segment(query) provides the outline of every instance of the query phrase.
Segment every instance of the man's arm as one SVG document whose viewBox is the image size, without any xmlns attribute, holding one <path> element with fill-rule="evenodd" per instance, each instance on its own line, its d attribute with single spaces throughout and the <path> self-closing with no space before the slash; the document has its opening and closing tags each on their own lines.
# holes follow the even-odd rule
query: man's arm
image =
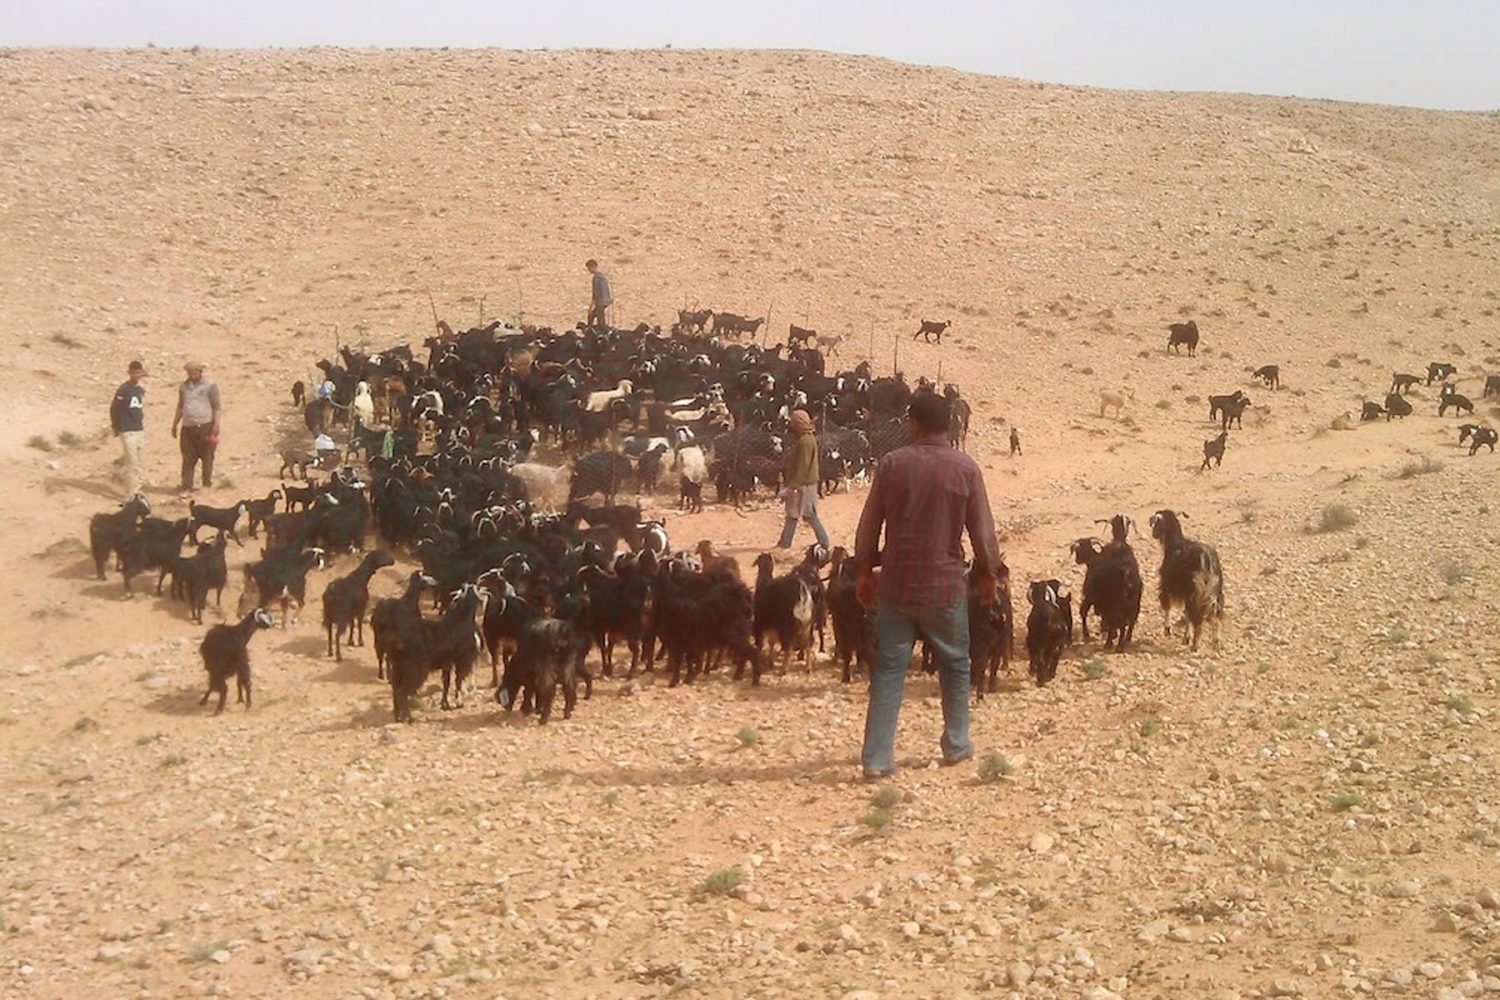
<svg viewBox="0 0 1500 1000">
<path fill-rule="evenodd" d="M 216 437 L 220 430 L 221 408 L 219 390 L 216 383 L 210 386 L 209 394 L 209 398 L 212 410 L 211 433 Z"/>
<path fill-rule="evenodd" d="M 995 528 L 982 475 L 976 465 L 970 473 L 971 482 L 966 511 L 966 527 L 974 554 L 975 568 L 992 574 L 1001 561 Z"/>
<path fill-rule="evenodd" d="M 857 569 L 863 574 L 873 570 L 879 550 L 879 541 L 885 515 L 883 461 L 877 470 L 863 509 L 856 534 L 854 557 Z"/>
<path fill-rule="evenodd" d="M 183 388 L 179 386 L 177 401 L 172 422 L 171 431 L 171 436 L 176 439 L 183 415 Z"/>
<path fill-rule="evenodd" d="M 122 390 L 117 392 L 111 404 L 110 411 L 110 417 L 112 432 L 117 435 L 121 432 L 125 394 Z"/>
</svg>

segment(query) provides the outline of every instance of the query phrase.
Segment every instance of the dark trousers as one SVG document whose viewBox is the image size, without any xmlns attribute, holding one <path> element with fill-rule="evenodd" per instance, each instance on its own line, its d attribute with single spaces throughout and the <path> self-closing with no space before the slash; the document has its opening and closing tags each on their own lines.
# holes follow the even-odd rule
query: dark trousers
<svg viewBox="0 0 1500 1000">
<path fill-rule="evenodd" d="M 587 317 L 587 326 L 591 328 L 602 328 L 606 326 L 606 316 L 607 304 L 591 304 Z"/>
<path fill-rule="evenodd" d="M 212 425 L 202 425 L 194 426 L 182 425 L 179 430 L 179 442 L 182 460 L 181 473 L 181 486 L 184 490 L 192 488 L 194 467 L 201 461 L 202 465 L 202 484 L 206 487 L 211 486 L 215 449 L 216 445 L 207 441 L 212 432 Z"/>
</svg>

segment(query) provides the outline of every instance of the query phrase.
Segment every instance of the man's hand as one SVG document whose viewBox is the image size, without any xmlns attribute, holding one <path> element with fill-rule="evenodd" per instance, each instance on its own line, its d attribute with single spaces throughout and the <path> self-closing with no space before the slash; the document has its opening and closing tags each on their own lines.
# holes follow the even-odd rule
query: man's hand
<svg viewBox="0 0 1500 1000">
<path fill-rule="evenodd" d="M 171 428 L 171 437 L 175 439 L 178 437 L 178 424 L 174 423 Z"/>
<path fill-rule="evenodd" d="M 867 610 L 874 609 L 877 599 L 877 582 L 873 569 L 864 569 L 859 572 L 856 582 L 856 596 L 860 605 Z"/>
<path fill-rule="evenodd" d="M 973 581 L 976 594 L 983 603 L 992 604 L 997 600 L 998 592 L 998 585 L 996 577 L 989 570 L 977 569 L 973 571 Z"/>
</svg>

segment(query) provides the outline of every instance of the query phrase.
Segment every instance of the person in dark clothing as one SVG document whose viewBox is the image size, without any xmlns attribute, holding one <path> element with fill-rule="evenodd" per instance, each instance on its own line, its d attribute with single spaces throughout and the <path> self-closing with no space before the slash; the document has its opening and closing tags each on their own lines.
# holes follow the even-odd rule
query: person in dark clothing
<svg viewBox="0 0 1500 1000">
<path fill-rule="evenodd" d="M 603 328 L 607 325 L 606 312 L 612 301 L 610 286 L 606 275 L 598 269 L 598 261 L 591 259 L 585 263 L 586 270 L 592 275 L 591 284 L 591 301 L 587 317 L 587 326 L 591 328 Z"/>
<path fill-rule="evenodd" d="M 137 494 L 143 487 L 144 401 L 145 389 L 141 382 L 147 374 L 144 364 L 138 360 L 130 362 L 127 370 L 128 380 L 118 388 L 111 405 L 110 414 L 112 432 L 122 441 L 123 463 L 122 473 L 127 497 Z"/>
<path fill-rule="evenodd" d="M 203 377 L 204 365 L 195 361 L 184 365 L 188 378 L 180 385 L 177 406 L 172 425 L 172 435 L 179 439 L 182 460 L 181 489 L 185 492 L 192 489 L 194 467 L 202 462 L 202 486 L 211 487 L 214 458 L 220 430 L 221 407 L 218 386 Z"/>
</svg>

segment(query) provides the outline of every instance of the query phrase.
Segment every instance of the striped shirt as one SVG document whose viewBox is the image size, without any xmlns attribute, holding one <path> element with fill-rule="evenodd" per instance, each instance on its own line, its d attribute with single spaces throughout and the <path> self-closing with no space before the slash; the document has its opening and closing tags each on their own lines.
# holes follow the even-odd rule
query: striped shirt
<svg viewBox="0 0 1500 1000">
<path fill-rule="evenodd" d="M 981 471 L 971 457 L 950 446 L 945 434 L 939 432 L 891 452 L 880 460 L 856 533 L 855 559 L 860 568 L 880 565 L 878 596 L 882 602 L 899 606 L 946 607 L 965 594 L 962 534 L 967 529 L 978 567 L 991 568 L 1000 563 L 997 539 Z M 879 548 L 882 526 L 885 534 L 884 550 Z"/>
</svg>

